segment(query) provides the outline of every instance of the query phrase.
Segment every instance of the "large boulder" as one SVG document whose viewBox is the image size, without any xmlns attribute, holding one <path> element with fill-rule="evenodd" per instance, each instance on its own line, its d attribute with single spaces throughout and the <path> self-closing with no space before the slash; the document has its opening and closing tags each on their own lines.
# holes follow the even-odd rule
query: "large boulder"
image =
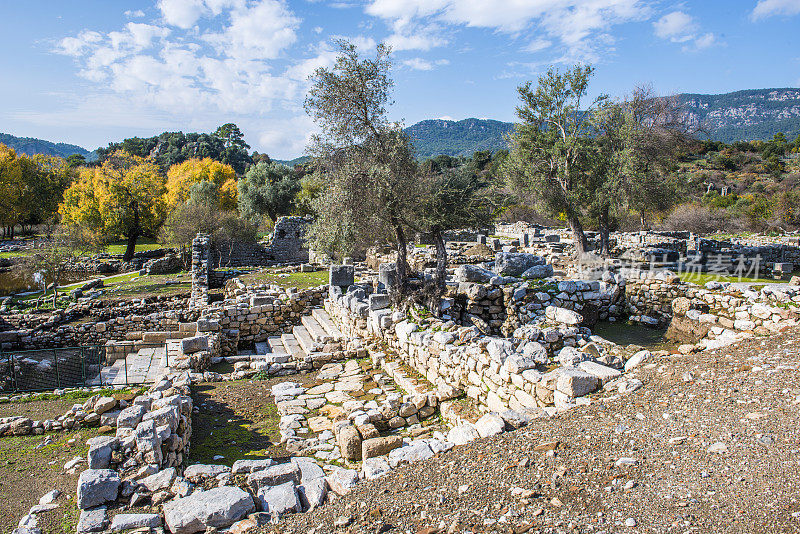
<svg viewBox="0 0 800 534">
<path fill-rule="evenodd" d="M 383 456 L 395 449 L 401 446 L 403 441 L 401 436 L 393 436 L 377 437 L 365 440 L 362 443 L 362 451 L 361 455 L 363 460 L 379 456 Z"/>
<path fill-rule="evenodd" d="M 487 437 L 502 433 L 505 429 L 505 422 L 497 413 L 487 413 L 480 418 L 475 424 L 475 428 L 476 428 L 480 437 Z"/>
<path fill-rule="evenodd" d="M 348 460 L 355 461 L 361 460 L 362 444 L 360 435 L 357 429 L 351 425 L 340 427 L 337 437 L 337 441 L 343 457 Z"/>
<path fill-rule="evenodd" d="M 332 286 L 343 287 L 347 287 L 354 284 L 354 274 L 355 276 L 354 266 L 350 265 L 330 265 L 329 270 L 329 284 Z"/>
<path fill-rule="evenodd" d="M 344 495 L 351 491 L 356 485 L 359 478 L 358 471 L 349 469 L 339 468 L 332 471 L 326 478 L 326 480 L 331 490 L 340 495 Z"/>
<path fill-rule="evenodd" d="M 495 274 L 490 271 L 474 265 L 461 265 L 455 269 L 454 277 L 456 282 L 465 282 L 488 283 Z"/>
<path fill-rule="evenodd" d="M 120 411 L 117 417 L 116 422 L 118 428 L 135 428 L 141 421 L 147 410 L 143 405 L 134 404 Z"/>
<path fill-rule="evenodd" d="M 196 352 L 209 350 L 208 337 L 204 335 L 181 339 L 181 352 L 184 354 L 192 354 Z"/>
<path fill-rule="evenodd" d="M 579 397 L 595 391 L 598 387 L 600 382 L 598 377 L 576 368 L 570 367 L 563 367 L 558 370 L 558 378 L 556 384 L 556 389 L 562 393 L 572 398 Z"/>
<path fill-rule="evenodd" d="M 255 511 L 255 503 L 248 493 L 237 487 L 224 486 L 205 491 L 198 491 L 186 497 L 169 502 L 163 506 L 165 522 L 172 534 L 191 534 L 204 531 L 210 526 L 219 529 L 227 527 L 251 513 Z"/>
<path fill-rule="evenodd" d="M 552 277 L 554 275 L 554 271 L 552 265 L 546 264 L 544 265 L 535 265 L 526 270 L 521 274 L 521 278 L 526 279 L 539 279 Z"/>
<path fill-rule="evenodd" d="M 546 306 L 545 313 L 547 319 L 560 323 L 573 326 L 578 325 L 583 322 L 583 317 L 581 314 L 569 309 L 553 306 Z"/>
<path fill-rule="evenodd" d="M 121 480 L 119 476 L 115 471 L 108 469 L 87 469 L 82 472 L 79 478 L 77 488 L 77 503 L 79 508 L 83 510 L 117 500 Z"/>
<path fill-rule="evenodd" d="M 532 254 L 526 253 L 498 252 L 495 258 L 495 262 L 494 271 L 499 274 L 506 276 L 520 277 L 524 272 L 528 271 L 532 267 L 545 264 L 544 258 Z"/>
<path fill-rule="evenodd" d="M 109 530 L 112 532 L 117 532 L 146 527 L 151 528 L 156 528 L 161 527 L 161 518 L 159 514 L 145 513 L 141 514 L 118 514 L 113 517 Z"/>
<path fill-rule="evenodd" d="M 301 472 L 300 467 L 295 463 L 290 462 L 282 464 L 275 465 L 263 470 L 257 471 L 247 476 L 247 484 L 251 487 L 253 492 L 257 493 L 262 487 L 279 485 L 287 482 L 300 483 Z"/>
<path fill-rule="evenodd" d="M 231 468 L 225 465 L 205 464 L 195 464 L 187 467 L 184 472 L 184 477 L 188 479 L 190 482 L 197 483 L 201 482 L 205 479 L 213 478 L 221 474 L 227 473 L 231 472 Z"/>
<path fill-rule="evenodd" d="M 264 487 L 258 491 L 257 496 L 262 511 L 269 512 L 271 521 L 276 521 L 285 514 L 303 511 L 296 485 L 292 482 L 287 482 L 282 484 L 274 486 Z"/>
</svg>

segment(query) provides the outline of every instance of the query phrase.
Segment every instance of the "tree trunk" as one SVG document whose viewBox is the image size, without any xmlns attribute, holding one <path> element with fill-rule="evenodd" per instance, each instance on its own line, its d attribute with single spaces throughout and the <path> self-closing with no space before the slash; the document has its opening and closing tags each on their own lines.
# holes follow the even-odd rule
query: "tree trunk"
<svg viewBox="0 0 800 534">
<path fill-rule="evenodd" d="M 123 261 L 127 262 L 131 261 L 135 252 L 136 243 L 140 233 L 140 224 L 138 208 L 136 207 L 135 202 L 131 204 L 134 212 L 134 220 L 131 228 L 128 233 L 128 240 L 125 253 L 124 252 Z"/>
<path fill-rule="evenodd" d="M 436 257 L 437 261 L 436 268 L 436 283 L 437 289 L 443 293 L 446 288 L 447 262 L 448 264 L 447 251 L 441 230 L 435 230 L 433 233 L 436 249 Z"/>
<path fill-rule="evenodd" d="M 605 257 L 608 257 L 610 253 L 609 234 L 609 206 L 604 205 L 600 213 L 599 219 L 600 241 L 600 254 Z"/>
<path fill-rule="evenodd" d="M 573 235 L 575 243 L 577 258 L 581 259 L 587 251 L 588 247 L 588 243 L 581 223 L 579 217 L 573 212 L 567 213 L 567 220 Z"/>
<path fill-rule="evenodd" d="M 395 231 L 397 243 L 396 242 L 397 250 L 396 272 L 397 274 L 397 288 L 400 295 L 405 294 L 408 276 L 407 251 L 407 241 L 401 224 L 397 220 L 393 220 L 393 224 Z"/>
<path fill-rule="evenodd" d="M 57 289 L 57 284 L 54 284 L 53 291 L 53 307 L 55 310 L 57 303 L 57 294 L 58 296 Z"/>
</svg>

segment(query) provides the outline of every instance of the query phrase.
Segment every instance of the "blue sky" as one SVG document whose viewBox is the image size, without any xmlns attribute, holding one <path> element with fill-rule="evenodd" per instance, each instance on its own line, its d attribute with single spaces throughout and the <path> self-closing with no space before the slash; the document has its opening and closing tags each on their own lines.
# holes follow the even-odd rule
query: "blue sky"
<svg viewBox="0 0 800 534">
<path fill-rule="evenodd" d="M 411 124 L 423 119 L 477 117 L 513 121 L 517 86 L 554 65 L 562 68 L 580 61 L 596 66 L 591 92 L 624 96 L 635 84 L 650 83 L 661 95 L 679 92 L 717 93 L 749 88 L 800 86 L 800 0 L 699 0 L 676 2 L 653 0 L 149 0 L 134 1 L 80 0 L 0 0 L 0 45 L 5 52 L 0 60 L 0 132 L 79 144 L 91 149 L 134 135 L 149 136 L 166 130 L 209 131 L 226 121 L 239 124 L 253 148 L 281 159 L 300 155 L 314 126 L 302 110 L 307 76 L 318 66 L 330 65 L 335 55 L 330 40 L 346 36 L 366 51 L 382 40 L 395 49 L 393 118 Z"/>
</svg>

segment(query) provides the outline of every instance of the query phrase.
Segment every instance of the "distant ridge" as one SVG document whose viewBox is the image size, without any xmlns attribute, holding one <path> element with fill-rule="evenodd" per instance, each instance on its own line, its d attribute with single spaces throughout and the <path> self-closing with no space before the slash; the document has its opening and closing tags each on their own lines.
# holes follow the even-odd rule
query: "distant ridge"
<svg viewBox="0 0 800 534">
<path fill-rule="evenodd" d="M 776 133 L 782 132 L 792 141 L 800 132 L 800 88 L 775 88 L 771 89 L 742 90 L 730 93 L 710 95 L 696 94 L 680 94 L 676 96 L 683 105 L 690 119 L 696 125 L 702 125 L 712 139 L 727 142 L 761 140 L 771 139 Z M 454 121 L 439 119 L 425 120 L 408 127 L 406 131 L 414 142 L 418 157 L 424 159 L 443 154 L 451 156 L 470 156 L 477 150 L 497 150 L 509 148 L 503 136 L 513 130 L 513 124 L 494 120 L 471 118 L 459 121 Z"/>
<path fill-rule="evenodd" d="M 800 88 L 774 88 L 770 89 L 742 90 L 730 93 L 710 95 L 696 94 L 680 94 L 678 97 L 695 123 L 703 125 L 710 134 L 712 139 L 729 143 L 737 141 L 765 140 L 773 137 L 777 133 L 782 132 L 792 141 L 800 132 Z"/>
<path fill-rule="evenodd" d="M 474 152 L 487 150 L 494 151 L 507 148 L 507 143 L 504 137 L 513 130 L 513 124 L 489 119 L 468 118 L 460 121 L 453 121 L 440 119 L 424 120 L 405 129 L 414 145 L 417 156 L 422 159 L 433 157 L 442 154 L 453 156 L 471 156 Z"/>
<path fill-rule="evenodd" d="M 771 139 L 776 133 L 783 132 L 791 141 L 800 134 L 800 88 L 773 88 L 744 90 L 723 94 L 680 94 L 676 96 L 682 102 L 691 121 L 698 125 L 702 125 L 711 139 L 730 143 L 741 140 L 746 141 Z M 488 119 L 469 118 L 457 121 L 438 119 L 423 120 L 404 129 L 413 142 L 418 159 L 424 159 L 443 154 L 451 156 L 471 156 L 474 152 L 486 150 L 495 151 L 508 148 L 505 138 L 514 128 L 513 123 Z M 0 133 L 0 142 L 26 155 L 43 154 L 67 157 L 72 154 L 81 154 L 91 161 L 96 159 L 96 154 L 79 146 Z M 290 166 L 308 161 L 307 155 L 289 160 L 274 160 Z"/>
<path fill-rule="evenodd" d="M 19 137 L 4 133 L 0 133 L 0 144 L 3 144 L 13 149 L 19 154 L 25 154 L 31 156 L 36 154 L 40 154 L 65 158 L 74 154 L 79 154 L 85 157 L 89 161 L 96 159 L 96 154 L 80 146 L 64 143 L 55 143 L 41 139 L 25 137 Z"/>
</svg>

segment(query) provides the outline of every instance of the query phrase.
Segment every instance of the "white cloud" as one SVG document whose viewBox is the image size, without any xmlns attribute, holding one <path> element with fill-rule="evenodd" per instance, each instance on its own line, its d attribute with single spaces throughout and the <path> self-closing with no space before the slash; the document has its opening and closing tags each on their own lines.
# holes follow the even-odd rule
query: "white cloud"
<svg viewBox="0 0 800 534">
<path fill-rule="evenodd" d="M 502 4 L 481 0 L 371 0 L 364 10 L 369 14 L 381 18 L 395 25 L 423 21 L 460 26 L 485 28 L 512 34 L 518 34 L 523 31 L 538 30 L 551 39 L 557 40 L 567 50 L 566 55 L 588 59 L 597 59 L 597 47 L 604 47 L 613 40 L 608 32 L 614 25 L 626 22 L 643 20 L 650 16 L 651 11 L 645 0 L 506 0 Z"/>
<path fill-rule="evenodd" d="M 170 25 L 185 29 L 191 28 L 207 11 L 204 0 L 158 0 L 157 6 L 161 12 L 165 22 Z"/>
<path fill-rule="evenodd" d="M 128 10 L 124 12 L 124 15 L 129 18 L 141 18 L 145 16 L 145 15 L 144 11 L 140 10 Z"/>
<path fill-rule="evenodd" d="M 429 61 L 422 58 L 417 57 L 409 59 L 403 61 L 402 64 L 414 70 L 428 71 L 433 70 L 437 66 L 441 66 L 449 64 L 449 61 L 445 59 L 442 59 L 434 61 Z"/>
<path fill-rule="evenodd" d="M 234 58 L 247 60 L 256 59 L 274 59 L 286 48 L 296 41 L 296 30 L 300 22 L 286 7 L 283 3 L 276 0 L 262 0 L 250 6 L 238 6 L 231 11 L 229 24 L 222 32 L 205 34 L 203 38 L 217 48 L 218 52 Z"/>
<path fill-rule="evenodd" d="M 700 36 L 695 40 L 694 45 L 696 49 L 701 50 L 712 46 L 717 43 L 716 36 L 712 33 L 707 33 Z"/>
<path fill-rule="evenodd" d="M 522 49 L 523 51 L 533 53 L 541 51 L 551 47 L 553 43 L 551 41 L 544 39 L 535 39 Z"/>
<path fill-rule="evenodd" d="M 694 52 L 702 50 L 718 44 L 715 34 L 710 32 L 697 35 L 700 30 L 700 25 L 695 21 L 693 17 L 682 11 L 674 11 L 663 16 L 653 23 L 654 34 L 661 39 L 668 40 L 673 43 L 684 43 L 681 48 L 683 52 Z"/>
<path fill-rule="evenodd" d="M 681 11 L 675 11 L 663 16 L 653 24 L 655 35 L 663 39 L 668 39 L 674 42 L 685 42 L 693 38 L 693 34 L 697 31 L 698 27 L 693 18 L 689 15 Z"/>
<path fill-rule="evenodd" d="M 63 38 L 58 44 L 54 50 L 57 53 L 77 57 L 83 54 L 89 48 L 93 45 L 101 41 L 103 37 L 100 33 L 93 31 L 82 31 L 75 37 L 71 37 Z"/>
<path fill-rule="evenodd" d="M 781 15 L 790 16 L 800 14 L 800 2 L 797 0 L 759 0 L 751 14 L 751 20 L 759 20 L 773 16 Z"/>
<path fill-rule="evenodd" d="M 303 154 L 313 134 L 317 133 L 318 129 L 311 118 L 306 115 L 302 114 L 284 120 L 270 121 L 269 127 L 259 129 L 259 143 L 263 146 L 272 147 L 273 152 L 280 158 L 296 157 Z"/>
</svg>

